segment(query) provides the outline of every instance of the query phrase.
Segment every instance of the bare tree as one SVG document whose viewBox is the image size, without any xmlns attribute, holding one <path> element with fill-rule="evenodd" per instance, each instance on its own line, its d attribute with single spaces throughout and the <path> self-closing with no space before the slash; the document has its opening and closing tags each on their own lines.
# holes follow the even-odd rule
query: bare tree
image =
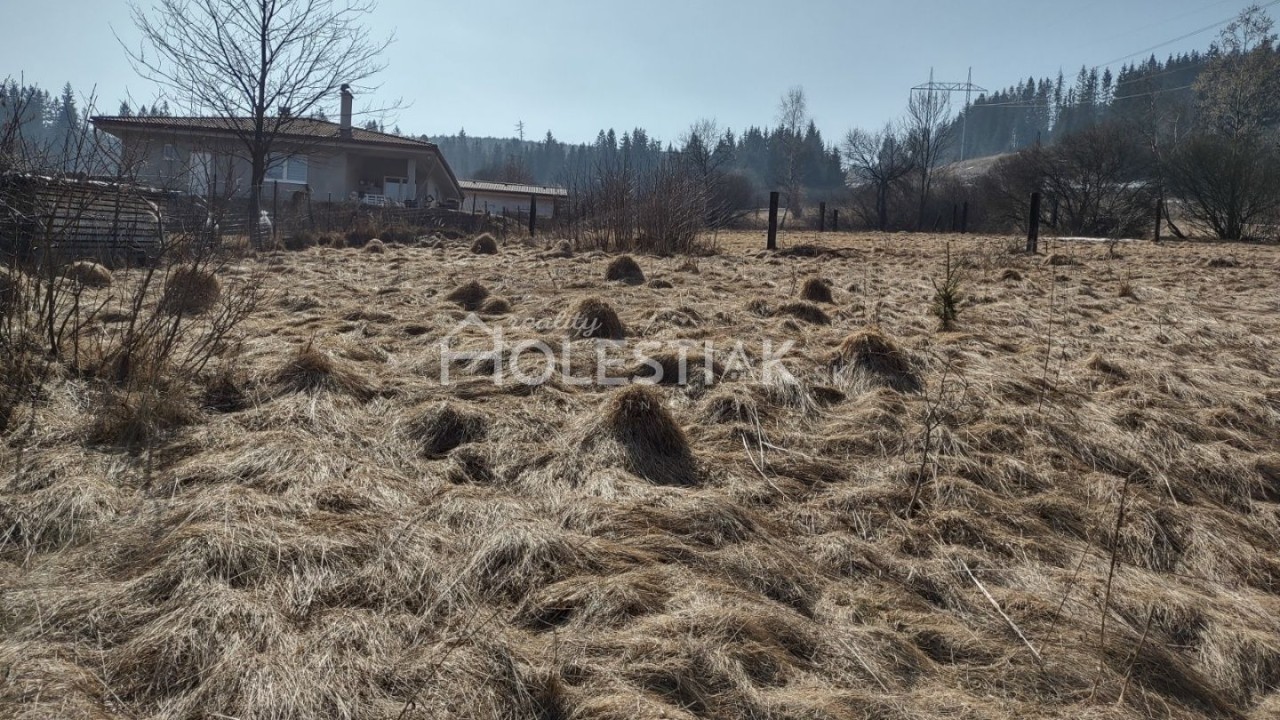
<svg viewBox="0 0 1280 720">
<path fill-rule="evenodd" d="M 372 91 L 364 83 L 386 66 L 378 59 L 393 39 L 374 39 L 360 21 L 376 8 L 371 0 L 160 0 L 149 11 L 132 4 L 132 17 L 143 38 L 136 51 L 125 47 L 135 71 L 186 100 L 194 110 L 227 119 L 226 127 L 240 142 L 251 168 L 249 227 L 257 228 L 261 190 L 276 139 L 287 130 L 293 117 L 307 117 L 317 110 L 344 84 Z"/>
<path fill-rule="evenodd" d="M 1181 144 L 1167 158 L 1162 169 L 1170 192 L 1183 200 L 1186 213 L 1207 227 L 1221 240 L 1238 240 L 1262 236 L 1264 231 L 1259 226 L 1280 212 L 1280 155 L 1272 142 L 1255 135 L 1231 137 L 1220 135 L 1200 135 Z"/>
<path fill-rule="evenodd" d="M 924 229 L 926 211 L 932 188 L 935 171 L 954 134 L 954 125 L 951 121 L 950 103 L 949 96 L 945 93 L 929 91 L 918 91 L 913 93 L 908 104 L 907 119 L 907 130 L 912 160 L 918 176 L 918 188 L 919 205 L 917 229 Z"/>
<path fill-rule="evenodd" d="M 795 86 L 788 90 L 779 102 L 778 115 L 779 130 L 782 136 L 784 159 L 780 180 L 786 192 L 788 212 L 797 217 L 802 213 L 803 174 L 801 160 L 804 139 L 803 132 L 809 120 L 806 95 L 802 86 Z"/>
<path fill-rule="evenodd" d="M 1275 48 L 1277 37 L 1272 33 L 1273 22 L 1261 7 L 1255 4 L 1242 11 L 1238 18 L 1223 30 L 1213 48 L 1211 59 L 1195 84 L 1204 123 L 1210 131 L 1230 137 L 1257 133 L 1280 121 L 1280 55 Z"/>
<path fill-rule="evenodd" d="M 734 151 L 731 142 L 727 139 L 714 118 L 704 118 L 695 122 L 681 137 L 681 155 L 686 169 L 698 179 L 702 196 L 706 205 L 703 215 L 707 226 L 714 228 L 722 227 L 739 217 L 751 203 L 749 183 L 743 176 L 731 173 L 728 168 L 733 159 Z"/>
<path fill-rule="evenodd" d="M 905 134 L 891 124 L 887 124 L 878 132 L 869 132 L 857 129 L 848 132 L 842 147 L 846 170 L 852 183 L 871 186 L 875 194 L 875 226 L 881 231 L 886 231 L 888 224 L 888 207 L 891 192 L 915 169 Z"/>
</svg>

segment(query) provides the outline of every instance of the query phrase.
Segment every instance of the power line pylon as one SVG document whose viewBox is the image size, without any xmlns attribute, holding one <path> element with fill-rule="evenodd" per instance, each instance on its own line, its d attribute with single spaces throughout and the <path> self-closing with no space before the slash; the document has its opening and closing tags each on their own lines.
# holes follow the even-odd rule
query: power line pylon
<svg viewBox="0 0 1280 720">
<path fill-rule="evenodd" d="M 912 92 L 927 92 L 931 95 L 935 92 L 945 92 L 949 94 L 959 92 L 965 92 L 965 106 L 962 115 L 961 161 L 966 160 L 967 121 L 971 98 L 973 92 L 986 93 L 986 89 L 976 85 L 972 81 L 972 67 L 968 72 L 968 78 L 966 82 L 939 82 L 934 80 L 934 72 L 931 67 L 929 82 L 912 88 Z"/>
</svg>

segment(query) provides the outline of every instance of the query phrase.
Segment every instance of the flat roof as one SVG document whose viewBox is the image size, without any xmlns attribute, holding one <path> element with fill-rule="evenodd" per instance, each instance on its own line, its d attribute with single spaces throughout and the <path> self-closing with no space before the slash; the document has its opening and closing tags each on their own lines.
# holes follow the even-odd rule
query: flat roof
<svg viewBox="0 0 1280 720">
<path fill-rule="evenodd" d="M 568 197 L 567 189 L 556 186 L 546 186 L 512 183 L 466 180 L 460 180 L 459 185 L 466 192 L 492 192 L 525 195 L 538 195 L 562 197 Z"/>
</svg>

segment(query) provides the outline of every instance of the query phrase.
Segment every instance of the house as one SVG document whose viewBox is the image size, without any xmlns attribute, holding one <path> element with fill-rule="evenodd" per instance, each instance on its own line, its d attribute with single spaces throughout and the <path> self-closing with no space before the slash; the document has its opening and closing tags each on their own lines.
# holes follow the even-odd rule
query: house
<svg viewBox="0 0 1280 720">
<path fill-rule="evenodd" d="M 549 218 L 557 215 L 562 204 L 568 197 L 568 190 L 559 187 L 483 181 L 463 180 L 459 183 L 467 198 L 464 208 L 476 212 L 487 212 L 491 214 L 507 214 L 528 213 L 530 207 L 536 202 L 537 217 Z"/>
<path fill-rule="evenodd" d="M 425 207 L 461 204 L 463 195 L 457 179 L 435 143 L 352 127 L 352 94 L 344 85 L 339 123 L 318 119 L 289 117 L 286 110 L 267 121 L 279 124 L 262 195 L 295 201 L 309 196 L 316 201 L 359 200 L 368 204 Z M 241 135 L 252 131 L 250 118 L 202 117 L 120 117 L 96 116 L 91 119 L 97 128 L 120 139 L 122 164 L 136 173 L 139 182 L 204 197 L 232 198 L 249 196 L 251 167 Z"/>
</svg>

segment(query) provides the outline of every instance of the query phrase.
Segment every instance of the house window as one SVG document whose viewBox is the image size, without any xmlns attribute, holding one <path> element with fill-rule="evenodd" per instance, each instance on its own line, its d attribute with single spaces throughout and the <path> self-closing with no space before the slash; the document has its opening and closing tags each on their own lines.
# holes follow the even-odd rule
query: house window
<svg viewBox="0 0 1280 720">
<path fill-rule="evenodd" d="M 287 182 L 304 184 L 308 182 L 308 164 L 307 157 L 303 155 L 287 156 L 272 154 L 268 164 L 266 179 L 279 182 Z"/>
<path fill-rule="evenodd" d="M 170 144 L 166 144 L 163 146 L 162 155 L 163 159 L 167 161 L 175 161 L 179 159 L 177 151 L 174 145 Z"/>
</svg>

